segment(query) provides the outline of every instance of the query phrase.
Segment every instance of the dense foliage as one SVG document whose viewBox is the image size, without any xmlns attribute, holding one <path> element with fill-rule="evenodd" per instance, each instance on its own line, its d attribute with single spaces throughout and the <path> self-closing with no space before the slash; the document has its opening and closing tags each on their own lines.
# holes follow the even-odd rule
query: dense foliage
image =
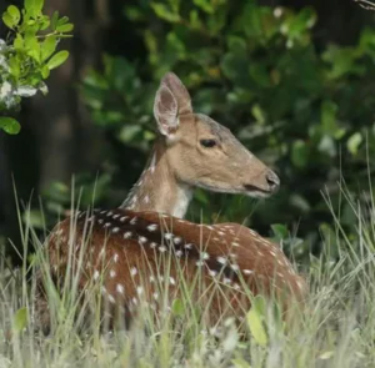
<svg viewBox="0 0 375 368">
<path fill-rule="evenodd" d="M 121 180 L 129 186 L 141 169 L 155 132 L 152 110 L 153 97 L 161 76 L 171 69 L 182 78 L 191 92 L 196 110 L 210 115 L 233 130 L 249 149 L 278 170 L 282 179 L 282 191 L 271 199 L 255 206 L 250 199 L 203 193 L 198 193 L 190 215 L 199 220 L 199 208 L 204 207 L 204 220 L 233 220 L 255 226 L 267 233 L 272 222 L 287 225 L 291 231 L 296 224 L 298 235 L 306 239 L 306 243 L 292 242 L 302 253 L 311 250 L 306 246 L 319 244 L 321 237 L 319 227 L 325 235 L 334 236 L 329 224 L 331 217 L 321 192 L 326 193 L 334 209 L 340 209 L 342 187 L 347 186 L 353 194 L 368 188 L 368 175 L 372 175 L 375 132 L 374 119 L 375 97 L 372 91 L 375 80 L 375 28 L 364 28 L 355 46 L 315 45 L 312 32 L 317 19 L 315 12 L 309 7 L 296 12 L 286 8 L 261 7 L 253 1 L 240 2 L 195 0 L 192 4 L 171 0 L 165 3 L 141 1 L 135 6 L 125 6 L 126 17 L 142 38 L 144 49 L 131 58 L 104 56 L 104 72 L 91 71 L 83 82 L 82 91 L 94 122 L 108 132 L 112 155 L 107 158 L 108 167 L 126 173 Z M 353 228 L 353 212 L 349 205 L 343 205 L 340 212 L 342 224 Z M 278 237 L 289 238 L 284 226 L 272 227 Z M 129 148 L 138 150 L 141 154 L 128 161 Z M 362 192 L 365 202 L 366 192 Z"/>
<path fill-rule="evenodd" d="M 17 134 L 20 130 L 20 124 L 13 117 L 4 115 L 19 107 L 22 98 L 34 96 L 39 90 L 45 95 L 48 91 L 44 80 L 48 78 L 51 70 L 56 68 L 65 62 L 69 56 L 69 52 L 65 50 L 56 52 L 57 46 L 61 39 L 70 37 L 69 33 L 73 30 L 73 26 L 67 17 L 62 17 L 56 12 L 50 17 L 42 13 L 44 0 L 25 0 L 24 7 L 21 11 L 16 5 L 10 5 L 2 15 L 2 20 L 9 30 L 7 40 L 0 39 L 0 128 L 10 134 Z"/>
</svg>

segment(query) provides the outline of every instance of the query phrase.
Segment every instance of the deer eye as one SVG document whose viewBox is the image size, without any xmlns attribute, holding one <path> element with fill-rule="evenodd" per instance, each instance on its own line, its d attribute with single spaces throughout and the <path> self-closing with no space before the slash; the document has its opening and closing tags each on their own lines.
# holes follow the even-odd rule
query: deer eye
<svg viewBox="0 0 375 368">
<path fill-rule="evenodd" d="M 203 139 L 199 141 L 201 142 L 200 143 L 203 147 L 207 148 L 211 148 L 217 145 L 217 144 L 216 140 L 212 139 Z"/>
</svg>

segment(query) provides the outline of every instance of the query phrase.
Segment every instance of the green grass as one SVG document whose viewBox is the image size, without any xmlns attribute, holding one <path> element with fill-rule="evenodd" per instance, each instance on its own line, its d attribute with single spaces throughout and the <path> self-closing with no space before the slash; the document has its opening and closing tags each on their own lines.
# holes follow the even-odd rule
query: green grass
<svg viewBox="0 0 375 368">
<path fill-rule="evenodd" d="M 35 280 L 34 269 L 26 263 L 27 245 L 31 241 L 38 249 L 42 246 L 29 225 L 23 226 L 22 230 L 24 265 L 18 269 L 12 269 L 6 262 L 4 258 L 0 259 L 0 367 L 216 367 L 264 367 L 287 368 L 326 367 L 332 368 L 375 367 L 375 256 L 374 226 L 365 221 L 360 208 L 352 199 L 347 197 L 357 218 L 356 233 L 348 235 L 341 227 L 339 217 L 332 212 L 336 222 L 336 231 L 333 238 L 326 239 L 326 252 L 318 259 L 311 257 L 311 262 L 305 276 L 309 280 L 311 292 L 306 302 L 306 307 L 301 316 L 297 315 L 293 324 L 286 325 L 270 307 L 260 308 L 262 300 L 247 315 L 243 328 L 240 332 L 232 319 L 223 320 L 220 330 L 214 330 L 199 316 L 210 309 L 209 305 L 201 306 L 191 299 L 188 287 L 181 299 L 170 301 L 166 292 L 163 296 L 166 305 L 171 305 L 171 310 L 165 309 L 155 317 L 154 312 L 142 304 L 130 328 L 107 331 L 102 330 L 98 302 L 83 305 L 76 302 L 82 296 L 73 287 L 76 275 L 72 276 L 71 283 L 67 284 L 61 298 L 54 290 L 48 278 L 48 273 L 44 272 L 49 292 L 49 301 L 53 332 L 48 336 L 35 332 L 34 320 Z M 48 271 L 48 260 L 42 258 L 38 261 L 42 271 Z M 339 256 L 333 261 L 329 254 L 333 246 Z M 90 300 L 96 300 L 97 291 L 93 287 Z"/>
</svg>

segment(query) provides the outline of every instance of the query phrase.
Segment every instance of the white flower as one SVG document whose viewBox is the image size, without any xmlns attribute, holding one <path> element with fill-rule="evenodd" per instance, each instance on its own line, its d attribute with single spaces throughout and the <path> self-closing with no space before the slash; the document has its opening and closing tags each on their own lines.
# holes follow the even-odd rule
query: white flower
<svg viewBox="0 0 375 368">
<path fill-rule="evenodd" d="M 36 94 L 38 90 L 35 88 L 31 86 L 21 86 L 16 89 L 15 94 L 22 97 L 30 97 L 35 95 Z"/>
<path fill-rule="evenodd" d="M 0 54 L 0 68 L 2 68 L 6 71 L 8 72 L 10 70 L 7 60 L 5 56 Z"/>
<path fill-rule="evenodd" d="M 279 18 L 281 17 L 283 13 L 283 9 L 280 7 L 276 7 L 273 12 L 273 14 L 275 18 Z"/>
<path fill-rule="evenodd" d="M 5 40 L 1 39 L 0 40 L 0 51 L 4 50 L 6 48 L 6 44 Z"/>
<path fill-rule="evenodd" d="M 5 81 L 0 88 L 0 100 L 4 100 L 12 94 L 12 85 L 7 81 Z"/>
<path fill-rule="evenodd" d="M 42 92 L 44 96 L 45 95 L 48 93 L 48 89 L 47 85 L 43 82 L 41 82 L 38 86 L 38 90 Z"/>
<path fill-rule="evenodd" d="M 8 109 L 15 105 L 17 102 L 13 91 L 13 87 L 8 81 L 4 81 L 0 88 L 0 102 L 4 103 L 6 107 Z"/>
</svg>

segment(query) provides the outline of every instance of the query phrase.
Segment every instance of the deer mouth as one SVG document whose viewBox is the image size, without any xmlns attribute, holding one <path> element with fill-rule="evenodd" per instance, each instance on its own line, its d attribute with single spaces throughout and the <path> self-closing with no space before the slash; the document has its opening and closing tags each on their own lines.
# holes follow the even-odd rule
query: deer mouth
<svg viewBox="0 0 375 368">
<path fill-rule="evenodd" d="M 266 189 L 262 188 L 249 184 L 244 184 L 243 186 L 245 189 L 249 194 L 249 195 L 253 195 L 257 196 L 258 195 L 263 196 L 265 197 L 271 195 L 275 191 L 271 189 Z"/>
</svg>

